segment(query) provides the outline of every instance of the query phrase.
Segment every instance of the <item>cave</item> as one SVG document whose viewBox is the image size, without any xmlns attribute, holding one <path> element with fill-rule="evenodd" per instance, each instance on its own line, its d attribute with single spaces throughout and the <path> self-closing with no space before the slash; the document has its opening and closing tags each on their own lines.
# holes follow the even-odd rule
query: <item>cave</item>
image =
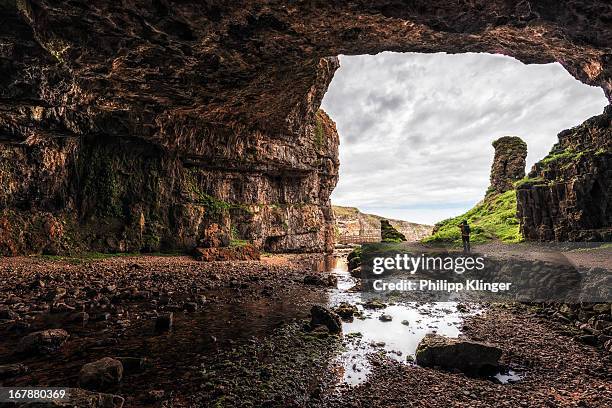
<svg viewBox="0 0 612 408">
<path fill-rule="evenodd" d="M 85 250 L 129 252 L 192 248 L 199 245 L 220 245 L 234 235 L 268 251 L 329 251 L 333 244 L 333 219 L 329 198 L 338 178 L 338 137 L 333 120 L 318 108 L 338 66 L 337 55 L 375 54 L 384 51 L 432 53 L 482 52 L 512 56 L 527 64 L 558 62 L 579 81 L 602 88 L 612 101 L 612 60 L 609 4 L 595 0 L 579 2 L 377 0 L 373 1 L 203 1 L 101 1 L 7 0 L 0 2 L 2 12 L 0 74 L 0 250 L 1 254 L 58 253 Z M 600 213 L 611 196 L 611 167 L 610 106 L 603 114 L 559 135 L 559 144 L 551 151 L 561 159 L 537 166 L 517 193 L 519 216 L 525 238 L 535 240 L 611 240 L 610 212 Z M 603 186 L 592 197 L 587 193 L 591 185 Z M 579 160 L 570 160 L 569 151 L 580 153 Z M 569 177 L 572 183 L 557 181 Z"/>
</svg>

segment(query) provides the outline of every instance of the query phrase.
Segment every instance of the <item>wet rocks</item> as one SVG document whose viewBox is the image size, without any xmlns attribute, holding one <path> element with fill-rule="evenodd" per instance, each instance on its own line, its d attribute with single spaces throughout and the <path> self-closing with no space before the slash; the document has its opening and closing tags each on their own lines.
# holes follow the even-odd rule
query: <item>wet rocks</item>
<svg viewBox="0 0 612 408">
<path fill-rule="evenodd" d="M 359 312 L 357 307 L 346 302 L 342 302 L 341 304 L 334 308 L 334 312 L 340 316 L 343 320 L 347 320 L 349 321 L 353 319 L 353 316 L 357 315 Z"/>
<path fill-rule="evenodd" d="M 79 374 L 79 386 L 92 390 L 103 390 L 119 384 L 123 376 L 123 364 L 118 360 L 110 357 L 106 357 L 101 359 L 84 365 Z"/>
<path fill-rule="evenodd" d="M 499 348 L 490 344 L 461 339 L 450 338 L 433 334 L 427 334 L 419 344 L 416 351 L 416 363 L 424 367 L 439 367 L 447 369 L 456 369 L 466 372 L 480 372 L 493 369 L 499 366 L 499 360 L 503 351 Z"/>
<path fill-rule="evenodd" d="M 32 333 L 31 333 L 21 339 L 17 348 L 17 352 L 22 353 L 51 353 L 57 351 L 68 339 L 70 337 L 67 331 L 62 329 L 51 329 Z"/>
<path fill-rule="evenodd" d="M 387 305 L 377 299 L 369 299 L 363 304 L 364 308 L 369 309 L 382 309 L 387 307 Z"/>
<path fill-rule="evenodd" d="M 340 318 L 337 314 L 330 310 L 320 305 L 316 305 L 311 308 L 311 319 L 310 326 L 313 330 L 317 326 L 321 325 L 326 326 L 330 333 L 335 334 L 341 333 L 342 329 L 342 324 Z"/>
<path fill-rule="evenodd" d="M 192 313 L 197 311 L 198 309 L 198 303 L 196 302 L 185 302 L 183 305 L 183 309 L 188 312 Z"/>
<path fill-rule="evenodd" d="M 311 285 L 329 287 L 335 287 L 337 284 L 337 277 L 333 275 L 329 274 L 325 275 L 319 274 L 311 274 L 304 277 L 303 283 L 307 285 Z"/>
<path fill-rule="evenodd" d="M 155 326 L 155 330 L 158 332 L 163 332 L 171 330 L 173 326 L 174 318 L 174 314 L 171 312 L 167 313 L 164 313 L 159 315 L 156 319 Z"/>
<path fill-rule="evenodd" d="M 393 320 L 391 315 L 387 314 L 382 314 L 379 318 L 380 321 L 385 322 L 389 322 Z"/>
</svg>

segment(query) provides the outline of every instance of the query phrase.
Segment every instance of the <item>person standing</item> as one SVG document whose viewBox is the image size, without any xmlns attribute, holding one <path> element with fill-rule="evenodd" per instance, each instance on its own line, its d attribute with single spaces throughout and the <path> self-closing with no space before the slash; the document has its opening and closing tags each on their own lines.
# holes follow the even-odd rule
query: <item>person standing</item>
<svg viewBox="0 0 612 408">
<path fill-rule="evenodd" d="M 467 221 L 468 220 L 463 220 L 458 226 L 461 230 L 461 234 L 464 252 L 469 252 L 471 251 L 470 244 L 470 231 L 471 233 L 470 227 Z"/>
</svg>

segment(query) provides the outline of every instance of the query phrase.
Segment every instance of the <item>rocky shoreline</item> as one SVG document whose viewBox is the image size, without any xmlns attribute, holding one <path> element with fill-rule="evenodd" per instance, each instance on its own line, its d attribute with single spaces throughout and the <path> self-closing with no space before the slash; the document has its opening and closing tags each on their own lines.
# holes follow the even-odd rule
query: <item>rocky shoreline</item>
<svg viewBox="0 0 612 408">
<path fill-rule="evenodd" d="M 489 343 L 502 351 L 500 365 L 522 374 L 517 383 L 499 384 L 482 377 L 472 377 L 457 371 L 423 367 L 393 359 L 383 348 L 367 356 L 372 369 L 365 382 L 351 387 L 342 383 L 336 356 L 352 342 L 354 336 L 334 335 L 336 321 L 328 309 L 312 307 L 328 305 L 329 289 L 337 284 L 324 258 L 307 255 L 264 255 L 261 261 L 214 262 L 204 263 L 182 256 L 138 256 L 93 260 L 26 258 L 0 258 L 0 385 L 5 386 L 65 386 L 79 389 L 74 396 L 88 402 L 78 406 L 139 407 L 277 406 L 282 407 L 386 407 L 391 406 L 456 407 L 520 406 L 603 407 L 612 405 L 612 358 L 608 352 L 579 340 L 567 326 L 535 309 L 517 305 L 490 305 L 484 314 L 465 317 L 460 331 L 471 341 Z"/>
</svg>

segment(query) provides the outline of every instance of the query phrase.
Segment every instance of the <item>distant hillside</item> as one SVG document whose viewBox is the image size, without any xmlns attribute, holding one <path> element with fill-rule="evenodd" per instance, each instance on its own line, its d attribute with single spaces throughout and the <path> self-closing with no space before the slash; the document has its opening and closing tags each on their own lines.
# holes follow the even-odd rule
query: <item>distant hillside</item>
<svg viewBox="0 0 612 408">
<path fill-rule="evenodd" d="M 433 226 L 429 225 L 419 224 L 401 220 L 390 219 L 376 215 L 363 213 L 355 207 L 332 206 L 335 218 L 336 228 L 336 235 L 341 236 L 367 236 L 376 235 L 380 236 L 380 219 L 386 219 L 390 222 L 392 226 L 405 235 L 408 241 L 418 241 L 432 234 Z"/>
</svg>

